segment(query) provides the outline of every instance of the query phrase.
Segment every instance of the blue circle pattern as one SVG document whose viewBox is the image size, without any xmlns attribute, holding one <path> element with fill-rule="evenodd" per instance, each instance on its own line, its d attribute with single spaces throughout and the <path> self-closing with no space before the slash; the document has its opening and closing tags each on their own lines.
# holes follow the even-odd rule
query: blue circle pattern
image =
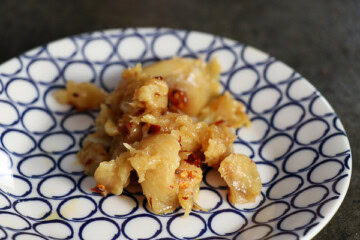
<svg viewBox="0 0 360 240">
<path fill-rule="evenodd" d="M 3 91 L 3 87 L 4 89 L 3 84 L 1 80 L 1 77 L 0 80 L 0 95 Z"/>
<path fill-rule="evenodd" d="M 34 154 L 36 155 L 32 155 L 25 157 L 18 163 L 17 168 L 18 171 L 22 176 L 30 178 L 35 178 L 42 177 L 48 174 L 54 170 L 55 170 L 55 161 L 51 156 L 44 154 Z M 40 157 L 48 159 L 48 163 L 45 164 L 49 166 L 48 170 L 44 173 L 40 174 L 27 174 L 24 172 L 22 171 L 24 170 L 22 167 L 24 163 L 30 161 L 30 165 L 31 164 L 31 160 L 35 158 L 39 158 Z M 32 162 L 34 162 L 33 160 Z"/>
<path fill-rule="evenodd" d="M 21 123 L 25 130 L 26 128 L 27 132 L 29 132 L 35 134 L 42 134 L 46 133 L 50 131 L 56 127 L 56 121 L 54 117 L 51 113 L 51 112 L 45 109 L 37 107 L 28 107 L 23 113 L 21 117 Z M 28 114 L 32 111 L 36 111 L 43 112 L 47 117 L 51 119 L 51 124 L 45 129 L 41 131 L 33 131 L 29 130 L 27 126 L 25 125 L 30 124 L 31 126 L 31 120 L 25 121 L 28 119 L 25 119 L 27 113 Z"/>
<path fill-rule="evenodd" d="M 2 210 L 8 209 L 11 208 L 11 203 L 8 197 L 4 194 L 0 192 L 0 198 L 2 202 L 2 204 L 0 208 Z"/>
<path fill-rule="evenodd" d="M 74 61 L 68 61 L 63 68 L 62 72 L 61 70 L 62 75 L 64 75 L 64 74 L 68 67 L 72 65 L 73 64 L 80 64 L 85 65 L 90 68 L 92 73 L 92 77 L 89 81 L 89 82 L 94 83 L 95 81 L 95 70 L 93 65 L 89 61 L 85 60 L 85 61 L 76 60 Z M 65 78 L 67 77 L 63 76 L 63 79 L 65 83 L 70 80 L 73 80 L 71 79 L 67 79 Z"/>
<path fill-rule="evenodd" d="M 5 87 L 5 92 L 9 100 L 11 100 L 16 103 L 20 105 L 27 106 L 29 106 L 33 104 L 38 101 L 39 97 L 39 89 L 34 81 L 30 79 L 23 78 L 19 77 L 21 78 L 13 78 L 8 81 Z M 21 101 L 17 101 L 13 99 L 14 97 L 10 92 L 9 88 L 11 88 L 11 84 L 12 85 L 16 82 L 23 82 L 23 84 L 30 84 L 30 85 L 32 89 L 27 89 L 25 90 L 30 91 L 32 90 L 36 92 L 34 96 L 29 100 L 25 102 Z"/>
<path fill-rule="evenodd" d="M 38 83 L 38 84 L 43 85 L 51 85 L 58 81 L 61 75 L 59 66 L 57 64 L 55 60 L 49 57 L 45 58 L 35 58 L 31 59 L 30 64 L 29 62 L 26 68 L 27 75 L 28 75 L 30 79 L 34 79 L 33 81 L 35 81 L 35 80 L 32 75 L 30 72 L 30 69 L 32 65 L 40 62 L 44 62 L 51 63 L 57 70 L 57 74 L 50 79 L 50 81 L 43 81 L 39 80 Z"/>
<path fill-rule="evenodd" d="M 79 195 L 81 196 L 72 196 L 64 199 L 58 206 L 57 210 L 57 214 L 63 219 L 71 221 L 83 221 L 95 214 L 97 210 L 97 205 L 95 201 L 91 198 L 87 196 L 83 196 Z M 80 218 L 75 217 L 73 218 L 69 218 L 64 215 L 63 216 L 62 209 L 63 205 L 67 203 L 65 202 L 72 201 L 79 201 L 79 199 L 85 199 L 93 205 L 93 209 L 89 209 L 91 210 L 89 214 L 84 217 L 78 217 Z M 70 205 L 73 203 L 69 203 Z M 71 206 L 70 207 L 71 209 Z"/>
<path fill-rule="evenodd" d="M 351 156 L 349 148 L 335 154 L 329 155 L 324 148 L 325 142 L 336 136 L 346 136 L 335 114 L 331 111 L 319 114 L 314 106 L 323 97 L 316 91 L 304 97 L 292 96 L 294 83 L 305 80 L 297 73 L 293 72 L 285 79 L 280 79 L 276 83 L 269 80 L 268 73 L 276 60 L 264 53 L 260 60 L 248 59 L 247 51 L 251 51 L 250 47 L 217 36 L 203 35 L 210 39 L 208 46 L 199 50 L 194 50 L 188 36 L 199 33 L 179 30 L 161 29 L 130 29 L 92 32 L 68 38 L 75 49 L 66 57 L 55 57 L 51 55 L 48 46 L 42 46 L 11 60 L 16 62 L 18 66 L 12 73 L 0 71 L 0 101 L 14 108 L 17 114 L 11 124 L 0 124 L 0 135 L 1 145 L 6 149 L 0 149 L 11 161 L 10 167 L 14 177 L 29 187 L 19 195 L 7 192 L 0 187 L 0 196 L 6 203 L 1 209 L 0 214 L 10 214 L 22 219 L 28 224 L 23 230 L 15 229 L 0 224 L 0 234 L 6 238 L 12 236 L 14 240 L 21 236 L 36 236 L 40 238 L 51 238 L 40 231 L 39 227 L 48 224 L 60 224 L 69 230 L 69 235 L 61 239 L 83 238 L 83 231 L 92 221 L 106 221 L 116 226 L 117 231 L 112 238 L 130 239 L 126 228 L 129 221 L 135 218 L 149 217 L 157 221 L 159 228 L 151 238 L 161 237 L 161 239 L 179 239 L 170 229 L 171 222 L 182 214 L 177 212 L 163 216 L 157 216 L 146 209 L 144 197 L 136 194 L 125 193 L 136 202 L 136 206 L 127 216 L 112 216 L 104 213 L 101 207 L 103 200 L 99 196 L 85 192 L 80 185 L 84 177 L 81 172 L 68 173 L 61 168 L 62 159 L 78 150 L 83 134 L 91 132 L 92 126 L 81 131 L 70 131 L 64 127 L 64 122 L 75 113 L 75 109 L 53 110 L 49 101 L 54 91 L 64 88 L 65 79 L 64 72 L 71 63 L 79 63 L 87 65 L 91 70 L 91 81 L 109 91 L 104 79 L 104 71 L 110 66 L 115 65 L 121 68 L 132 66 L 137 62 L 148 63 L 173 56 L 162 56 L 157 51 L 157 41 L 162 38 L 170 37 L 178 41 L 179 47 L 174 50 L 174 54 L 193 58 L 205 55 L 207 60 L 218 53 L 225 53 L 234 58 L 225 71 L 221 73 L 221 79 L 225 90 L 229 90 L 235 97 L 246 105 L 251 118 L 263 121 L 268 127 L 259 141 L 247 142 L 239 138 L 234 142 L 248 148 L 253 158 L 259 163 L 276 169 L 274 176 L 263 187 L 262 200 L 253 207 L 241 209 L 230 204 L 226 196 L 226 189 L 210 185 L 206 180 L 209 171 L 204 172 L 204 188 L 212 191 L 223 198 L 215 208 L 207 212 L 195 211 L 191 215 L 200 219 L 206 226 L 195 238 L 208 239 L 224 239 L 240 237 L 242 233 L 261 226 L 269 229 L 266 235 L 259 239 L 274 239 L 278 236 L 289 236 L 296 239 L 308 234 L 324 217 L 320 211 L 325 204 L 339 198 L 345 192 L 339 192 L 337 186 L 340 181 L 349 178 Z M 211 227 L 211 220 L 223 211 L 231 211 L 243 216 L 246 221 L 242 227 L 236 231 L 220 237 Z M 86 197 L 95 207 L 88 216 L 80 219 L 75 219 L 69 224 L 59 209 L 68 199 Z M 16 205 L 24 201 L 31 201 L 41 199 L 53 212 L 56 208 L 60 219 L 45 219 L 50 215 L 48 211 L 41 220 L 19 215 Z M 45 132 L 31 132 L 24 117 L 32 109 L 37 109 L 47 114 L 54 121 Z M 44 195 L 41 188 L 45 181 L 55 177 L 67 178 L 72 185 L 66 195 L 49 197 Z M 274 120 L 280 110 L 289 105 L 297 106 L 302 110 L 301 117 L 294 124 L 284 129 L 274 126 Z M 320 138 L 308 143 L 298 142 L 297 135 L 305 124 L 315 120 L 323 122 L 326 127 Z M 6 133 L 14 131 L 27 137 L 33 142 L 34 146 L 29 148 L 26 154 L 14 152 L 7 148 Z M 22 164 L 37 156 L 41 156 L 49 159 L 54 165 L 41 175 L 28 176 L 23 171 Z M 230 87 L 233 75 L 244 69 L 252 71 L 256 76 L 253 86 L 243 92 L 233 91 Z M 15 81 L 23 81 L 33 87 L 34 93 L 27 102 L 16 101 L 8 91 L 9 86 Z M 128 58 L 119 53 L 118 48 L 126 38 L 137 38 L 143 43 L 144 49 L 137 58 Z M 295 200 L 302 192 L 315 187 L 326 189 L 324 196 L 318 201 L 305 207 L 295 206 Z M 290 143 L 283 153 L 273 159 L 266 159 L 263 154 L 267 143 L 280 137 L 288 138 Z M 308 165 L 293 172 L 288 169 L 287 163 L 293 154 L 305 150 L 314 152 L 314 157 Z M 31 69 L 34 63 L 45 62 L 54 66 L 56 74 L 46 81 L 36 81 L 31 74 Z M 112 52 L 102 60 L 94 61 L 86 54 L 86 48 L 94 41 L 100 41 L 110 47 Z M 277 92 L 277 100 L 270 107 L 259 112 L 253 104 L 254 99 L 260 92 L 270 90 Z M 336 163 L 340 166 L 336 175 L 320 183 L 313 180 L 312 173 L 316 168 L 325 166 L 330 163 Z M 271 197 L 273 187 L 289 178 L 297 178 L 298 184 L 293 192 L 283 195 L 280 199 Z M 286 204 L 283 214 L 265 223 L 257 221 L 257 216 L 266 208 L 274 204 Z M 308 223 L 295 229 L 287 229 L 285 223 L 287 218 L 305 211 L 312 216 Z M 62 149 L 44 149 L 43 144 L 48 137 L 62 135 L 68 137 L 70 142 Z"/>
<path fill-rule="evenodd" d="M 14 210 L 19 214 L 22 215 L 27 218 L 33 220 L 41 220 L 47 218 L 51 213 L 52 209 L 52 205 L 46 200 L 42 198 L 29 198 L 25 199 L 19 199 L 14 202 L 13 203 Z M 25 203 L 29 202 L 30 204 L 35 201 L 39 201 L 47 205 L 48 209 L 48 211 L 42 214 L 44 215 L 39 218 L 35 218 L 30 216 L 26 216 L 26 215 L 21 213 L 21 211 L 17 209 L 17 206 L 23 204 L 21 203 Z"/>
</svg>

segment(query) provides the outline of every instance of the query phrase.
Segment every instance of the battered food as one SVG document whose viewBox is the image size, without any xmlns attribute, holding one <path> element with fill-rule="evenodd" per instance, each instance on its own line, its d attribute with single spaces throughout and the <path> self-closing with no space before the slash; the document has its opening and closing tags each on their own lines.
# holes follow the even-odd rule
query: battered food
<svg viewBox="0 0 360 240">
<path fill-rule="evenodd" d="M 205 165 L 218 169 L 229 187 L 229 199 L 233 204 L 240 203 L 254 202 L 261 190 L 261 181 L 255 164 L 247 156 L 234 153 L 233 143 L 236 138 L 233 129 L 250 124 L 243 105 L 226 92 L 221 96 L 219 79 L 220 67 L 215 59 L 207 63 L 199 59 L 172 58 L 143 68 L 140 64 L 124 71 L 118 86 L 112 93 L 106 94 L 89 83 L 68 82 L 65 90 L 57 92 L 56 96 L 59 102 L 74 105 L 78 111 L 100 108 L 100 112 L 96 120 L 96 131 L 87 137 L 78 155 L 87 175 L 94 175 L 97 185 L 93 190 L 105 196 L 109 193 L 120 195 L 130 183 L 130 175 L 134 172 L 151 209 L 154 213 L 163 214 L 171 212 L 180 206 L 185 210 L 185 215 L 189 214 L 196 204 L 203 172 L 202 170 Z"/>
</svg>

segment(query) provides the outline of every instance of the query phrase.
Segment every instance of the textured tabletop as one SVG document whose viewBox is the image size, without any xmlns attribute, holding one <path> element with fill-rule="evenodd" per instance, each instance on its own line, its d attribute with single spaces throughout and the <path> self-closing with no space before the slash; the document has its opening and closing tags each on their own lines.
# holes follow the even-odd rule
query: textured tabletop
<svg viewBox="0 0 360 240">
<path fill-rule="evenodd" d="M 360 116 L 360 1 L 353 0 L 333 1 L 324 0 L 310 1 L 227 0 L 201 0 L 177 1 L 173 0 L 115 1 L 27 1 L 3 0 L 0 4 L 0 63 L 8 59 L 36 46 L 67 36 L 100 29 L 148 26 L 165 27 L 202 31 L 231 38 L 260 49 L 286 63 L 302 74 L 321 92 L 334 108 L 341 120 L 349 137 L 353 156 L 353 164 L 351 184 L 347 195 L 339 210 L 331 221 L 314 239 L 320 240 L 327 239 L 360 239 L 360 124 L 359 120 Z"/>
</svg>

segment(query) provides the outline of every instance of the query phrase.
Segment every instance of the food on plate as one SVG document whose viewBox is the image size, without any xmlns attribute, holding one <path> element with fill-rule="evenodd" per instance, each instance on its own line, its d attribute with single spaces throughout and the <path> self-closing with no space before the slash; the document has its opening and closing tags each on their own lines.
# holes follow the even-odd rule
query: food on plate
<svg viewBox="0 0 360 240">
<path fill-rule="evenodd" d="M 261 190 L 261 181 L 258 172 L 254 163 L 247 156 L 240 154 L 231 154 L 222 161 L 218 170 L 225 181 L 229 187 L 229 198 L 230 202 L 245 203 L 250 202 L 254 202 L 256 198 Z"/>
<path fill-rule="evenodd" d="M 57 91 L 55 96 L 57 101 L 63 104 L 71 104 L 79 111 L 94 109 L 98 109 L 101 104 L 105 102 L 106 93 L 92 84 L 86 83 L 76 83 L 73 81 L 68 81 L 66 85 L 66 91 Z"/>
<path fill-rule="evenodd" d="M 189 214 L 193 208 L 202 208 L 196 204 L 203 175 L 203 167 L 207 165 L 218 170 L 229 187 L 229 199 L 233 204 L 238 203 L 254 202 L 261 190 L 261 181 L 255 164 L 247 156 L 234 153 L 233 144 L 236 138 L 233 128 L 250 125 L 250 122 L 246 114 L 244 105 L 237 101 L 227 92 L 220 96 L 220 66 L 215 59 L 207 63 L 199 59 L 174 58 L 155 63 L 149 66 L 143 67 L 139 64 L 132 68 L 126 69 L 122 74 L 122 79 L 115 90 L 108 94 L 89 83 L 68 82 L 65 90 L 58 91 L 56 96 L 59 102 L 74 105 L 78 111 L 100 108 L 100 112 L 96 120 L 96 131 L 87 136 L 78 157 L 84 166 L 85 174 L 94 175 L 97 185 L 92 190 L 105 196 L 110 193 L 120 195 L 131 183 L 130 179 L 134 172 L 150 207 L 153 212 L 159 214 L 171 213 L 180 205 L 185 211 L 185 215 Z"/>
</svg>

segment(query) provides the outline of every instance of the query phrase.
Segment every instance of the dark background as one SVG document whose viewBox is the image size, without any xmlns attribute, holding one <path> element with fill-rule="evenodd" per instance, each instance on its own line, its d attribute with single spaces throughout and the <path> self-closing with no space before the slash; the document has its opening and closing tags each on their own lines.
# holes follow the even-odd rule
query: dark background
<svg viewBox="0 0 360 240">
<path fill-rule="evenodd" d="M 317 240 L 334 239 L 360 239 L 360 129 L 360 1 L 354 0 L 305 0 L 301 1 L 231 0 L 145 0 L 107 1 L 102 0 L 90 1 L 62 1 L 58 0 L 32 1 L 1 0 L 0 5 L 0 63 L 41 44 L 71 35 L 100 29 L 148 26 L 167 27 L 202 31 L 231 38 L 260 49 L 288 64 L 307 78 L 325 97 L 335 109 L 345 127 L 350 140 L 353 157 L 353 172 L 349 191 L 340 209 L 332 220 L 315 238 Z"/>
</svg>

